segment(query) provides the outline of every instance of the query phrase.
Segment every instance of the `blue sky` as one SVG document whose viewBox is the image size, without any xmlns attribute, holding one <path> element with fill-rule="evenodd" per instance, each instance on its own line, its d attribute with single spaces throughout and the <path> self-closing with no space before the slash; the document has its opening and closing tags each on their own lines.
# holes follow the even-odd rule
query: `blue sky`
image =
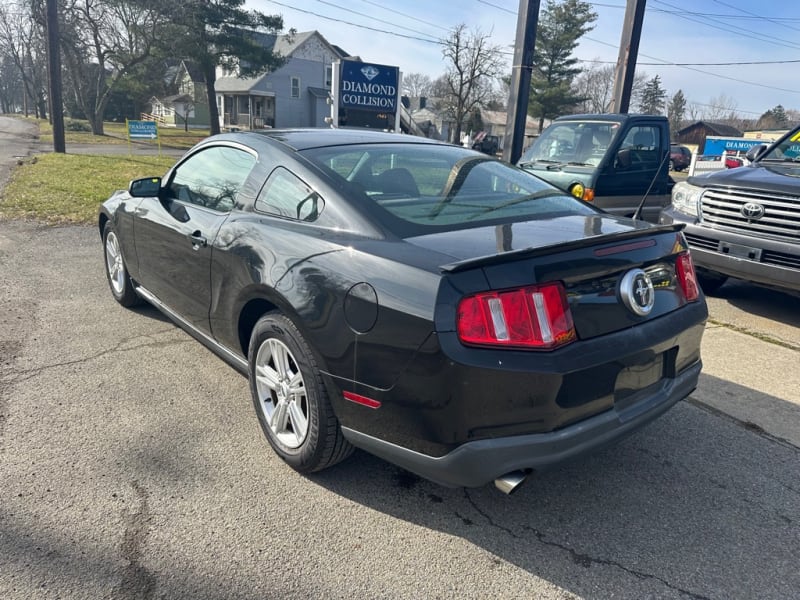
<svg viewBox="0 0 800 600">
<path fill-rule="evenodd" d="M 681 88 L 689 103 L 695 103 L 700 110 L 713 99 L 725 96 L 742 116 L 754 118 L 780 103 L 787 109 L 800 109 L 800 3 L 792 0 L 648 0 L 639 54 L 639 70 L 651 77 L 659 75 L 669 95 Z M 491 34 L 494 43 L 507 49 L 508 66 L 510 71 L 519 0 L 293 0 L 248 0 L 248 6 L 270 14 L 282 14 L 287 28 L 293 27 L 299 31 L 318 30 L 326 39 L 369 62 L 399 66 L 404 73 L 423 73 L 433 78 L 442 74 L 446 67 L 437 41 L 447 36 L 448 30 L 461 23 Z M 605 0 L 591 3 L 598 16 L 594 30 L 585 36 L 575 54 L 580 59 L 616 62 L 627 0 Z M 707 63 L 738 63 L 729 66 L 711 65 Z M 692 63 L 687 66 L 669 65 L 663 63 Z"/>
</svg>

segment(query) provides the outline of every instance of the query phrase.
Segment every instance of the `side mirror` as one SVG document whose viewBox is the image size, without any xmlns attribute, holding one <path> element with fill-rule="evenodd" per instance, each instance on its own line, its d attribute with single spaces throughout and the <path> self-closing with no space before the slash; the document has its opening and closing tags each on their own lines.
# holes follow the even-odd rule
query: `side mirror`
<svg viewBox="0 0 800 600">
<path fill-rule="evenodd" d="M 768 146 L 765 144 L 760 144 L 752 147 L 747 151 L 745 156 L 748 161 L 752 162 L 758 159 L 766 150 Z"/>
<path fill-rule="evenodd" d="M 616 168 L 623 169 L 627 169 L 631 167 L 632 161 L 631 153 L 630 149 L 626 148 L 619 151 L 616 156 L 615 164 Z"/>
<path fill-rule="evenodd" d="M 160 191 L 162 181 L 160 177 L 151 177 L 149 178 L 145 178 L 133 180 L 130 182 L 128 190 L 129 194 L 133 197 L 157 197 Z"/>
</svg>

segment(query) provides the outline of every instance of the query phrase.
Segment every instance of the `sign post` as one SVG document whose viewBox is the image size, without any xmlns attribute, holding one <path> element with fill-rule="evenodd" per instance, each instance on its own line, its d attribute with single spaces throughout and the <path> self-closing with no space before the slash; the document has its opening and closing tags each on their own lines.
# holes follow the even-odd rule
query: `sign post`
<svg viewBox="0 0 800 600">
<path fill-rule="evenodd" d="M 158 144 L 159 156 L 161 156 L 161 152 L 160 137 L 158 131 L 158 124 L 154 121 L 130 120 L 126 119 L 126 126 L 128 137 L 129 153 L 132 153 L 131 144 L 131 139 L 143 139 L 156 140 Z"/>
</svg>

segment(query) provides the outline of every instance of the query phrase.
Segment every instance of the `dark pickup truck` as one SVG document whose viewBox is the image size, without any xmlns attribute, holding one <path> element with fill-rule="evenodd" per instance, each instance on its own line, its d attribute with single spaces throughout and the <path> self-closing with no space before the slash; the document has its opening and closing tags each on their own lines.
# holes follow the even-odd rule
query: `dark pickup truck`
<svg viewBox="0 0 800 600">
<path fill-rule="evenodd" d="M 673 181 L 669 174 L 670 136 L 668 120 L 662 116 L 618 114 L 585 114 L 558 117 L 523 154 L 517 165 L 571 194 L 609 212 L 622 216 L 633 216 L 646 195 L 640 217 L 653 223 L 658 220 L 661 209 L 669 204 Z"/>
<path fill-rule="evenodd" d="M 730 276 L 800 294 L 800 126 L 769 146 L 763 145 L 751 148 L 746 155 L 751 165 L 693 177 L 674 186 L 671 205 L 660 214 L 660 223 L 682 223 L 686 225 L 684 232 L 691 249 L 700 284 L 707 293 L 714 293 Z"/>
</svg>

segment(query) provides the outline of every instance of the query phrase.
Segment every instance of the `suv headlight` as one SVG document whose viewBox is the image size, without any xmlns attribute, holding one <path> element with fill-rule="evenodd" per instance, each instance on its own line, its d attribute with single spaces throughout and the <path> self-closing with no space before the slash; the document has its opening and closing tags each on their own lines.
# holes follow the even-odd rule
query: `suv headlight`
<svg viewBox="0 0 800 600">
<path fill-rule="evenodd" d="M 705 188 L 694 186 L 686 182 L 678 182 L 673 188 L 671 198 L 673 208 L 678 211 L 696 217 L 698 212 L 700 197 Z"/>
</svg>

